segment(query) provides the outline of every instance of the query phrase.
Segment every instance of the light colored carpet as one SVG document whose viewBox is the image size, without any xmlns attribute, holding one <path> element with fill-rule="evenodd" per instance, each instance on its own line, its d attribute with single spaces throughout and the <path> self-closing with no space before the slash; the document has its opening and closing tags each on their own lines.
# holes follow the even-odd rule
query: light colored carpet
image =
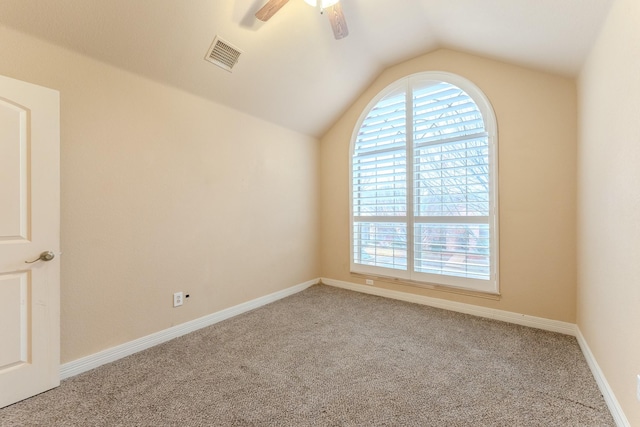
<svg viewBox="0 0 640 427">
<path fill-rule="evenodd" d="M 615 426 L 574 337 L 318 285 L 303 292 L 64 381 L 59 388 L 0 410 L 0 426 L 471 426 Z"/>
</svg>

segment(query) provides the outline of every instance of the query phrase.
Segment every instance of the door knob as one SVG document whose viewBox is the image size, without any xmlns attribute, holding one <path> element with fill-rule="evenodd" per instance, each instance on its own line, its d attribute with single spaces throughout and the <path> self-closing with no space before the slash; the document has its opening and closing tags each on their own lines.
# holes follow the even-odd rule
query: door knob
<svg viewBox="0 0 640 427">
<path fill-rule="evenodd" d="M 55 258 L 55 254 L 51 251 L 45 251 L 40 254 L 38 258 L 32 261 L 25 261 L 25 263 L 34 263 L 38 261 L 43 261 L 47 262 L 50 261 Z"/>
</svg>

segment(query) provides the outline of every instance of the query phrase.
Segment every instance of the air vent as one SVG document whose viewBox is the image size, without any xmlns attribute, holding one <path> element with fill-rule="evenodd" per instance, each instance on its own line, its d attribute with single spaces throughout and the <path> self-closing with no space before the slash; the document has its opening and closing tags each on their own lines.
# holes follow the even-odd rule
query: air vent
<svg viewBox="0 0 640 427">
<path fill-rule="evenodd" d="M 238 60 L 240 55 L 242 52 L 225 41 L 216 36 L 205 58 L 208 61 L 230 72 Z"/>
</svg>

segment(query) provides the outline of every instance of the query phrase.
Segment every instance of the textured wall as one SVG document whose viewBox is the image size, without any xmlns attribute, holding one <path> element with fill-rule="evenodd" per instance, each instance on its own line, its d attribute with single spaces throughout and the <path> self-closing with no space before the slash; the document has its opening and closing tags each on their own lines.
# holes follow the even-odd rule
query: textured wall
<svg viewBox="0 0 640 427">
<path fill-rule="evenodd" d="M 449 50 L 439 50 L 386 69 L 321 139 L 322 277 L 361 283 L 365 280 L 349 273 L 349 146 L 356 122 L 369 101 L 387 85 L 406 75 L 429 70 L 453 72 L 467 78 L 483 90 L 493 105 L 498 121 L 500 230 L 500 300 L 493 300 L 379 281 L 375 281 L 377 286 L 447 299 L 567 322 L 575 322 L 576 267 L 575 263 L 576 109 L 576 89 L 574 80 Z"/>
<path fill-rule="evenodd" d="M 0 26 L 0 58 L 0 74 L 46 86 L 61 91 L 62 247 L 62 359 L 63 363 L 318 277 L 319 273 L 318 236 L 318 141 L 163 85 L 117 69 Z M 192 296 L 182 308 L 172 308 L 172 293 L 185 290 Z"/>
<path fill-rule="evenodd" d="M 636 0 L 618 0 L 614 5 L 600 36 L 579 78 L 579 126 L 580 136 L 578 148 L 578 325 L 615 395 L 632 425 L 640 425 L 640 405 L 635 399 L 636 375 L 640 374 L 640 194 L 638 187 L 640 180 L 640 26 L 640 3 Z"/>
</svg>

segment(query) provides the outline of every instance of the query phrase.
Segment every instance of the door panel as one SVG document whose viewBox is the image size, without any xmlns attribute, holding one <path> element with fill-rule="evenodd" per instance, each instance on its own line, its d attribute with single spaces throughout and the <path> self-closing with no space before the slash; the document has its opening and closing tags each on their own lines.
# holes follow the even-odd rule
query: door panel
<svg viewBox="0 0 640 427">
<path fill-rule="evenodd" d="M 21 364 L 28 363 L 29 343 L 28 302 L 30 294 L 30 290 L 28 272 L 0 275 L 0 334 L 3 338 L 3 344 L 0 348 L 0 371 L 15 367 Z"/>
<path fill-rule="evenodd" d="M 60 258 L 59 121 L 59 95 L 57 91 L 0 76 L 0 408 L 59 385 L 59 306 Z M 35 260 L 43 251 L 51 251 L 57 256 L 49 261 L 25 262 Z"/>
<path fill-rule="evenodd" d="M 0 240 L 26 239 L 28 219 L 27 176 L 28 167 L 27 162 L 27 144 L 28 140 L 27 123 L 28 111 L 24 108 L 10 103 L 0 98 L 0 154 L 0 199 Z"/>
</svg>

